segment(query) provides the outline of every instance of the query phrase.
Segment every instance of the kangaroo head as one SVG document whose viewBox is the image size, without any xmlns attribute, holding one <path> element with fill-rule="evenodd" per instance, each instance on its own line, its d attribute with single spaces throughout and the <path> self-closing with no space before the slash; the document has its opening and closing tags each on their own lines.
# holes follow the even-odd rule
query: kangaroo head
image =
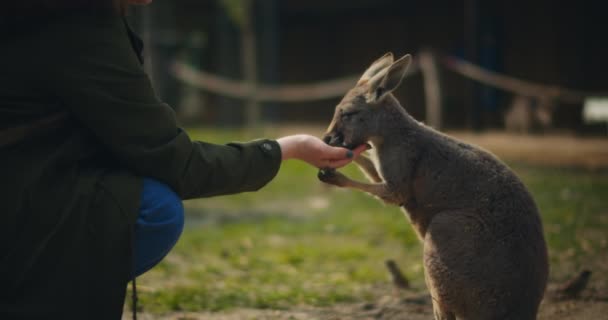
<svg viewBox="0 0 608 320">
<path fill-rule="evenodd" d="M 328 144 L 336 146 L 343 146 L 351 149 L 369 140 L 379 134 L 382 126 L 390 115 L 386 111 L 390 108 L 394 108 L 396 101 L 391 94 L 399 85 L 412 60 L 411 55 L 407 54 L 394 62 L 392 53 L 388 53 L 372 63 L 362 76 L 353 89 L 348 92 L 336 107 L 334 115 L 323 140 Z"/>
</svg>

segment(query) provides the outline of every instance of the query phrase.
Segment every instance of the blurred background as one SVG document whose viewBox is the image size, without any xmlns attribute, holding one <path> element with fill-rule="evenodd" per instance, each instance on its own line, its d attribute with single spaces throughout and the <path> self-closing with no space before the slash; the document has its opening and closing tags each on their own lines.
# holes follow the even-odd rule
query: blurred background
<svg viewBox="0 0 608 320">
<path fill-rule="evenodd" d="M 606 134 L 605 123 L 585 121 L 582 113 L 586 98 L 607 93 L 605 74 L 608 69 L 608 46 L 604 40 L 607 28 L 604 16 L 608 6 L 602 1 L 570 2 L 558 5 L 553 1 L 485 1 L 473 0 L 451 1 L 358 0 L 346 1 L 295 0 L 181 0 L 177 1 L 154 1 L 151 5 L 133 10 L 129 18 L 132 24 L 145 39 L 148 68 L 160 96 L 177 110 L 184 123 L 240 126 L 257 120 L 266 123 L 315 123 L 328 121 L 341 95 L 355 83 L 346 81 L 326 95 L 306 94 L 310 86 L 326 81 L 358 76 L 374 60 L 391 50 L 397 57 L 410 52 L 418 59 L 421 52 L 428 51 L 434 54 L 440 98 L 440 127 L 477 130 L 497 128 L 525 131 L 564 129 L 579 133 Z M 421 121 L 429 118 L 424 85 L 425 73 L 419 71 L 411 74 L 396 94 L 409 112 Z M 296 92 L 293 98 L 259 97 L 253 104 L 244 86 L 240 97 L 230 84 L 281 87 L 287 85 L 309 85 Z M 457 66 L 445 62 L 449 58 L 461 59 L 487 71 L 510 77 L 497 82 L 476 79 L 477 73 L 458 73 Z M 201 78 L 172 71 L 174 63 L 183 63 L 194 71 L 205 71 Z M 213 76 L 232 82 L 218 88 L 211 83 Z M 528 81 L 523 86 L 513 81 Z"/>
<path fill-rule="evenodd" d="M 337 104 L 371 62 L 390 51 L 398 57 L 411 52 L 415 61 L 395 94 L 412 116 L 453 136 L 481 146 L 501 157 L 521 178 L 532 193 L 541 211 L 551 262 L 550 285 L 538 319 L 600 319 L 608 312 L 608 85 L 607 1 L 573 1 L 558 4 L 554 1 L 408 0 L 361 0 L 339 1 L 301 0 L 156 0 L 150 6 L 132 8 L 127 19 L 145 41 L 145 66 L 160 97 L 174 108 L 192 138 L 219 143 L 299 132 L 321 136 Z M 184 234 L 166 260 L 139 279 L 140 311 L 148 318 L 197 319 L 431 319 L 431 302 L 424 283 L 420 243 L 402 212 L 364 194 L 325 186 L 317 180 L 315 169 L 303 163 L 287 161 L 271 183 L 259 192 L 186 201 L 187 220 Z M 593 272 L 585 287 L 575 295 L 553 299 L 566 282 L 585 270 Z M 385 264 L 392 259 L 408 282 L 408 286 L 399 286 Z M 355 167 L 343 168 L 346 175 L 365 180 Z"/>
</svg>

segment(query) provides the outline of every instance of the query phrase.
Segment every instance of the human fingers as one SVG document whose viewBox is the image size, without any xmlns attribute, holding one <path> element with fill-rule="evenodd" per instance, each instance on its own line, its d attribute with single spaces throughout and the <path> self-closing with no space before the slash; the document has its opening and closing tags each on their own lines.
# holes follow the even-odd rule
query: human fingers
<svg viewBox="0 0 608 320">
<path fill-rule="evenodd" d="M 332 147 L 333 149 L 331 155 L 337 156 L 332 158 L 328 158 L 324 157 L 325 159 L 329 159 L 331 161 L 343 161 L 345 163 L 339 162 L 341 166 L 345 165 L 360 155 L 360 154 L 368 149 L 368 147 L 366 144 L 362 144 L 351 150 L 345 148 L 339 147 Z"/>
<path fill-rule="evenodd" d="M 353 152 L 354 158 L 355 158 L 361 154 L 363 152 L 369 149 L 369 146 L 366 144 L 361 144 L 352 150 Z"/>
<path fill-rule="evenodd" d="M 325 165 L 324 166 L 324 167 L 333 168 L 335 169 L 343 167 L 352 162 L 352 159 L 350 158 L 346 158 L 348 159 L 336 160 L 327 160 Z"/>
<path fill-rule="evenodd" d="M 348 150 L 346 158 L 338 159 L 331 159 L 325 160 L 325 164 L 324 165 L 331 168 L 340 168 L 350 163 L 353 159 L 357 157 L 363 152 L 369 149 L 369 147 L 367 144 L 363 144 L 358 146 L 352 150 Z M 339 149 L 343 149 L 345 148 L 341 148 Z"/>
<path fill-rule="evenodd" d="M 320 147 L 320 157 L 323 159 L 337 160 L 348 159 L 352 159 L 354 155 L 353 151 L 346 148 L 340 147 L 329 146 L 329 145 L 323 143 Z"/>
</svg>

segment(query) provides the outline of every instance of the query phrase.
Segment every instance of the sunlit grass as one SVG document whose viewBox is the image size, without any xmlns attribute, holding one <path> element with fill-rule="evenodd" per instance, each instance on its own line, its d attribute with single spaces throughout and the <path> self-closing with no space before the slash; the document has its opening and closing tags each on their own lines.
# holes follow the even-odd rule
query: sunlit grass
<svg viewBox="0 0 608 320">
<path fill-rule="evenodd" d="M 282 309 L 300 305 L 324 306 L 340 302 L 361 301 L 373 298 L 379 285 L 386 284 L 388 278 L 384 265 L 386 259 L 395 259 L 416 288 L 424 288 L 420 243 L 403 214 L 395 207 L 384 206 L 379 201 L 361 193 L 330 188 L 317 181 L 315 169 L 296 161 L 284 163 L 278 176 L 260 192 L 187 201 L 187 227 L 177 246 L 163 262 L 141 278 L 139 283 L 141 304 L 146 311 L 157 313 L 175 310 L 219 310 L 237 307 L 270 308 Z M 608 173 L 563 169 L 549 169 L 513 164 L 514 168 L 531 190 L 542 213 L 554 271 L 555 265 L 568 264 L 575 269 L 585 264 L 586 258 L 608 249 L 606 232 L 608 228 Z M 195 138 L 216 142 L 244 139 L 241 132 L 210 130 L 192 132 Z M 349 176 L 361 176 L 353 166 L 344 169 Z"/>
</svg>

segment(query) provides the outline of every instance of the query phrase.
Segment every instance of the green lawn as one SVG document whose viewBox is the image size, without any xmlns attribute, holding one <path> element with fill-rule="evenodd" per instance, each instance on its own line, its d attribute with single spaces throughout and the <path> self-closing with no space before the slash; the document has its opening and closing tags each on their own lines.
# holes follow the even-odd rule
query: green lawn
<svg viewBox="0 0 608 320">
<path fill-rule="evenodd" d="M 317 181 L 315 169 L 297 161 L 284 163 L 276 179 L 260 192 L 188 201 L 186 229 L 177 246 L 161 264 L 140 278 L 138 283 L 140 300 L 145 312 L 160 313 L 175 310 L 219 310 L 237 307 L 268 308 L 288 308 L 295 305 L 325 306 L 335 303 L 373 299 L 388 278 L 384 264 L 385 259 L 395 259 L 415 287 L 424 288 L 420 243 L 403 214 L 398 208 L 384 206 L 379 201 L 361 193 L 328 187 Z M 552 277 L 563 277 L 569 270 L 585 267 L 590 259 L 608 248 L 608 173 L 570 169 L 542 168 L 513 164 L 514 168 L 531 190 L 542 212 L 552 263 Z M 198 131 L 190 131 L 195 138 L 215 142 L 242 140 L 243 134 L 217 131 Z M 344 171 L 351 176 L 360 176 L 356 168 L 350 166 Z"/>
</svg>

